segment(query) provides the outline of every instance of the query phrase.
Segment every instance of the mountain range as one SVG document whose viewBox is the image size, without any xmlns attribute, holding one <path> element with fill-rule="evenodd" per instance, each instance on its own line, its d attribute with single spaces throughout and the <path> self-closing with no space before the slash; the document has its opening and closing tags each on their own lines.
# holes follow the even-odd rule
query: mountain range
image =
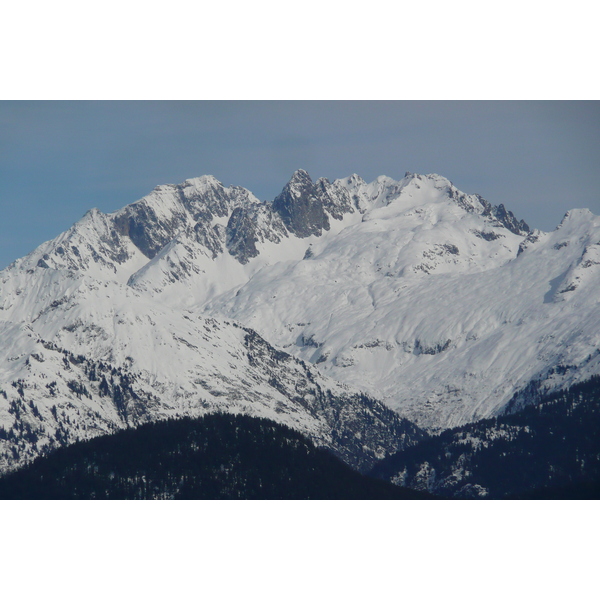
<svg viewBox="0 0 600 600">
<path fill-rule="evenodd" d="M 499 418 L 538 403 L 543 396 L 581 384 L 600 373 L 600 218 L 585 209 L 570 210 L 552 233 L 534 230 L 502 205 L 495 206 L 478 195 L 465 194 L 442 176 L 407 173 L 399 182 L 383 175 L 369 184 L 356 175 L 330 182 L 299 169 L 272 202 L 262 202 L 245 188 L 223 185 L 210 175 L 158 187 L 145 197 L 109 215 L 93 209 L 69 229 L 0 272 L 0 471 L 12 471 L 55 448 L 149 422 L 221 412 L 266 418 L 295 429 L 363 473 L 388 456 L 408 450 L 430 436 L 484 419 Z"/>
</svg>

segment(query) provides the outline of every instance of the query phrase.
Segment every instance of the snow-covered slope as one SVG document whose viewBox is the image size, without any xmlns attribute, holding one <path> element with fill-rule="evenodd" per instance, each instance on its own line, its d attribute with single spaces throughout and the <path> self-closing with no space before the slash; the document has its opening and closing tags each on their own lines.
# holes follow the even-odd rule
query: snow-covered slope
<svg viewBox="0 0 600 600">
<path fill-rule="evenodd" d="M 445 428 L 502 412 L 507 403 L 533 380 L 541 380 L 541 388 L 551 389 L 578 381 L 600 371 L 600 305 L 600 219 L 586 210 L 572 210 L 553 233 L 532 232 L 502 207 L 493 207 L 479 197 L 462 194 L 443 177 L 407 175 L 400 183 L 382 177 L 367 186 L 356 177 L 336 183 L 350 191 L 363 216 L 335 235 L 315 240 L 305 260 L 284 261 L 260 271 L 246 284 L 211 301 L 206 307 L 210 314 L 228 315 L 254 328 L 277 346 L 317 365 L 323 372 L 374 393 L 401 414 L 428 428 Z"/>
<path fill-rule="evenodd" d="M 295 428 L 355 466 L 363 468 L 392 449 L 420 436 L 417 429 L 371 398 L 321 375 L 317 369 L 273 348 L 255 332 L 235 324 L 164 306 L 119 282 L 100 282 L 85 275 L 39 268 L 32 273 L 20 272 L 1 279 L 7 319 L 0 321 L 0 471 L 18 465 L 51 447 L 152 420 L 217 411 L 247 414 L 269 418 Z"/>
</svg>

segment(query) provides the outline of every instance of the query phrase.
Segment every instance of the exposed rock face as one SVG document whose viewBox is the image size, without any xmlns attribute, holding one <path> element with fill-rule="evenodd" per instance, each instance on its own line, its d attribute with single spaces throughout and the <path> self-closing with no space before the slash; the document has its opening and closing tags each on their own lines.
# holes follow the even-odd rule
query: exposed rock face
<svg viewBox="0 0 600 600">
<path fill-rule="evenodd" d="M 128 206 L 113 215 L 114 229 L 120 234 L 129 237 L 136 247 L 148 258 L 153 258 L 172 240 L 178 235 L 195 238 L 197 242 L 208 248 L 214 257 L 223 251 L 221 232 L 213 226 L 214 219 L 227 217 L 232 204 L 245 201 L 250 204 L 250 196 L 246 189 L 246 196 L 238 188 L 231 190 L 224 188 L 222 184 L 212 177 L 202 177 L 195 180 L 189 180 L 180 185 L 159 186 L 148 196 Z"/>
<path fill-rule="evenodd" d="M 307 172 L 303 170 L 298 170 L 273 203 L 273 209 L 279 214 L 287 229 L 297 236 L 303 238 L 312 235 L 321 235 L 322 229 L 329 230 L 329 221 L 324 209 L 322 198 L 317 195 L 315 186 Z"/>
<path fill-rule="evenodd" d="M 226 239 L 226 228 L 219 224 L 211 225 L 210 220 L 206 223 L 201 221 L 195 224 L 193 229 L 195 241 L 200 245 L 208 249 L 211 253 L 213 259 L 215 258 L 224 251 L 224 243 Z"/>
<path fill-rule="evenodd" d="M 256 245 L 259 242 L 269 241 L 277 243 L 283 238 L 288 236 L 288 232 L 283 222 L 270 204 L 256 204 L 251 206 L 239 206 L 234 209 L 228 222 L 226 231 L 227 239 L 227 248 L 230 254 L 236 258 L 240 263 L 245 264 L 252 258 L 258 256 L 259 252 Z"/>
<path fill-rule="evenodd" d="M 315 184 L 314 188 L 316 197 L 321 203 L 325 211 L 332 217 L 337 220 L 342 220 L 345 214 L 355 212 L 352 200 L 349 193 L 345 188 L 331 184 L 326 178 L 319 178 Z"/>
<path fill-rule="evenodd" d="M 236 257 L 241 263 L 247 263 L 249 259 L 257 256 L 259 252 L 256 247 L 256 233 L 254 225 L 249 217 L 248 212 L 239 206 L 233 212 L 227 226 L 227 247 L 231 255 Z"/>
<path fill-rule="evenodd" d="M 190 213 L 194 221 L 206 220 L 210 216 L 224 217 L 228 215 L 231 205 L 237 203 L 247 203 L 258 202 L 248 191 L 241 187 L 224 188 L 223 184 L 211 176 L 205 176 L 192 180 L 188 180 L 180 186 L 176 186 L 183 205 Z"/>
<path fill-rule="evenodd" d="M 484 208 L 483 215 L 488 216 L 495 220 L 500 225 L 512 232 L 518 235 L 526 235 L 531 232 L 529 225 L 523 220 L 517 220 L 513 213 L 505 208 L 503 204 L 501 204 L 495 207 L 485 200 L 478 196 L 478 198 Z"/>
</svg>

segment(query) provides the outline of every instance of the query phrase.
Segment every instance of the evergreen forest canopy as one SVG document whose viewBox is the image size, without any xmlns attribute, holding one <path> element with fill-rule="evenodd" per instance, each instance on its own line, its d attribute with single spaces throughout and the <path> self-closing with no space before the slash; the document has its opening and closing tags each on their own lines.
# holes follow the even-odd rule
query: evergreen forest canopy
<svg viewBox="0 0 600 600">
<path fill-rule="evenodd" d="M 313 443 L 296 431 L 266 419 L 227 414 L 213 414 L 198 418 L 187 418 L 156 422 L 63 447 L 0 480 L 0 499 L 430 499 L 430 494 L 401 488 L 384 481 L 369 478 L 353 470 L 326 450 L 315 447 Z"/>
<path fill-rule="evenodd" d="M 539 397 L 538 403 L 527 406 L 512 414 L 486 419 L 460 427 L 448 430 L 384 459 L 373 468 L 370 474 L 415 489 L 427 490 L 445 497 L 462 498 L 511 498 L 552 499 L 600 498 L 600 376 L 595 376 L 586 382 L 577 384 L 566 390 Z"/>
</svg>

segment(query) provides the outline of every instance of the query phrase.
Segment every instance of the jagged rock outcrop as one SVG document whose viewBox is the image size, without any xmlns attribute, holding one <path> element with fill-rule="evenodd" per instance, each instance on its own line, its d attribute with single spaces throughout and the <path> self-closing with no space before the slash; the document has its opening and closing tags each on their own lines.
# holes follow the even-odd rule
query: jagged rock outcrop
<svg viewBox="0 0 600 600">
<path fill-rule="evenodd" d="M 321 235 L 322 230 L 329 230 L 329 221 L 324 209 L 322 199 L 315 192 L 315 187 L 308 173 L 303 170 L 297 170 L 291 180 L 273 202 L 273 208 L 280 216 L 287 229 L 297 236 L 303 238 L 313 235 Z"/>
</svg>

